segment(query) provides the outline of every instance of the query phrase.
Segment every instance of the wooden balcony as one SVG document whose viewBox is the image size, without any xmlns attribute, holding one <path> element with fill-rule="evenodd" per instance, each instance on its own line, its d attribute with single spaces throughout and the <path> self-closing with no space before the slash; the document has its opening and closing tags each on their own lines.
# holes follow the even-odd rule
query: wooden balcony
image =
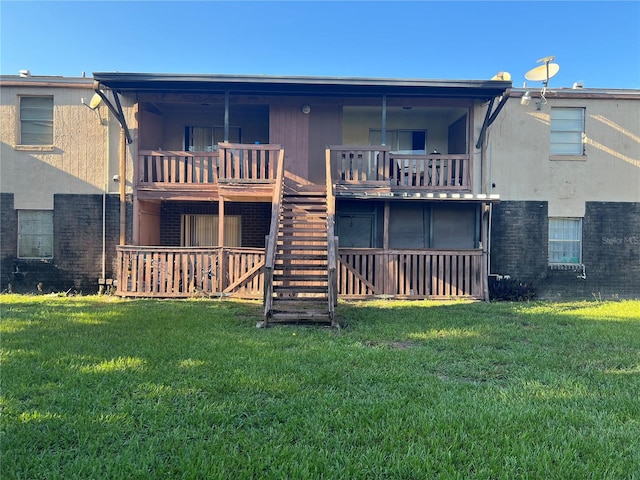
<svg viewBox="0 0 640 480">
<path fill-rule="evenodd" d="M 255 145 L 220 143 L 217 151 L 203 152 L 153 150 L 140 150 L 136 167 L 136 189 L 140 199 L 183 199 L 216 198 L 222 191 L 233 196 L 234 192 L 247 194 L 247 186 L 251 191 L 251 196 L 271 197 L 278 163 L 283 158 L 281 145 L 265 144 Z"/>
<path fill-rule="evenodd" d="M 264 249 L 219 247 L 162 247 L 118 246 L 117 251 L 117 285 L 116 294 L 125 297 L 155 297 L 232 296 L 242 298 L 258 299 L 263 297 L 265 254 Z M 464 298 L 483 298 L 482 280 L 483 258 L 481 250 L 444 251 L 440 250 L 407 250 L 349 249 L 339 248 L 336 280 L 338 296 L 342 298 L 366 298 L 379 297 L 415 299 Z"/>
<path fill-rule="evenodd" d="M 370 188 L 379 191 L 386 191 L 390 194 L 406 192 L 443 193 L 472 193 L 471 155 L 419 154 L 407 154 L 392 152 L 385 146 L 340 146 L 328 146 L 328 153 L 337 196 L 342 193 Z"/>
</svg>

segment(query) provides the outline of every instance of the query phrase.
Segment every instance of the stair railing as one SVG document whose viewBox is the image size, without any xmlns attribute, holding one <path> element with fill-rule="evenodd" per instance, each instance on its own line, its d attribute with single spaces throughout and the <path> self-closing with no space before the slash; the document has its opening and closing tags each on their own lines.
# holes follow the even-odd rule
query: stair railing
<svg viewBox="0 0 640 480">
<path fill-rule="evenodd" d="M 275 264 L 276 249 L 278 236 L 284 188 L 284 149 L 280 147 L 274 190 L 273 194 L 269 235 L 266 240 L 265 255 L 264 278 L 264 315 L 265 327 L 271 315 L 273 303 L 273 275 Z"/>
<path fill-rule="evenodd" d="M 337 295 L 337 245 L 338 239 L 335 235 L 335 200 L 332 175 L 331 162 L 331 150 L 327 147 L 326 152 L 325 166 L 326 172 L 326 191 L 327 213 L 327 260 L 328 269 L 327 273 L 328 277 L 328 310 L 332 325 L 335 325 L 334 315 L 338 300 Z"/>
</svg>

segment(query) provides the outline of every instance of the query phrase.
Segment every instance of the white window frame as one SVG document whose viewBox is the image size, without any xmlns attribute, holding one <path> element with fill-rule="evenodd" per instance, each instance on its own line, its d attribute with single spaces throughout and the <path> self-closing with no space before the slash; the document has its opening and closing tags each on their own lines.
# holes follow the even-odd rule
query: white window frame
<svg viewBox="0 0 640 480">
<path fill-rule="evenodd" d="M 584 148 L 585 128 L 585 107 L 552 107 L 550 119 L 550 155 L 555 156 L 584 156 L 585 152 Z"/>
<path fill-rule="evenodd" d="M 23 259 L 53 259 L 53 210 L 18 210 L 18 238 L 17 257 Z"/>
<path fill-rule="evenodd" d="M 570 217 L 549 217 L 548 252 L 548 261 L 550 265 L 582 265 L 582 246 L 583 242 L 582 233 L 582 218 Z M 577 256 L 570 256 L 572 252 L 574 253 L 577 248 Z M 570 248 L 572 244 L 575 248 Z"/>
<path fill-rule="evenodd" d="M 219 216 L 210 214 L 181 214 L 181 245 L 186 247 L 195 246 L 218 246 L 218 238 Z M 242 224 L 240 215 L 224 215 L 224 247 L 240 247 L 242 240 Z"/>
<path fill-rule="evenodd" d="M 54 143 L 54 97 L 51 95 L 20 95 L 18 98 L 18 106 L 19 124 L 18 145 L 25 146 L 52 146 Z M 50 112 L 49 105 L 44 106 L 35 104 L 27 105 L 35 99 L 42 100 L 51 101 Z M 37 139 L 42 136 L 42 140 Z M 38 133 L 36 130 L 42 130 Z"/>
</svg>

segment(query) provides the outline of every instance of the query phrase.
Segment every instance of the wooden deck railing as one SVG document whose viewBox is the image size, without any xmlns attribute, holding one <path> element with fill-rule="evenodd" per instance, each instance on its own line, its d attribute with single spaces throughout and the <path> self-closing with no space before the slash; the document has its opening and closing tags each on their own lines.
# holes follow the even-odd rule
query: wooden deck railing
<svg viewBox="0 0 640 480">
<path fill-rule="evenodd" d="M 338 259 L 337 246 L 338 240 L 335 234 L 335 200 L 333 182 L 331 176 L 331 155 L 329 150 L 326 150 L 325 164 L 327 219 L 327 243 L 328 307 L 329 314 L 333 326 L 335 322 L 335 308 L 338 302 L 337 275 L 337 267 Z"/>
<path fill-rule="evenodd" d="M 138 157 L 137 172 L 137 188 L 200 188 L 204 185 L 216 185 L 220 183 L 274 183 L 279 159 L 281 158 L 282 145 L 266 144 L 242 144 L 220 143 L 217 151 L 202 152 L 152 150 L 141 150 Z"/>
<path fill-rule="evenodd" d="M 264 262 L 264 250 L 254 248 L 202 247 L 117 246 L 117 279 L 116 294 L 123 296 L 154 297 L 190 297 L 200 295 L 231 295 L 244 298 L 260 298 L 264 287 L 262 273 Z"/>
<path fill-rule="evenodd" d="M 156 297 L 160 298 L 227 295 L 243 298 L 261 299 L 269 289 L 268 271 L 265 267 L 265 254 L 264 249 L 220 247 L 191 247 L 117 246 L 118 267 L 116 294 L 127 297 Z M 482 252 L 478 250 L 448 251 L 434 250 L 343 249 L 337 251 L 337 268 L 332 279 L 329 268 L 330 292 L 330 301 L 334 306 L 338 296 L 342 298 L 392 297 L 401 298 L 442 298 L 465 297 L 482 299 Z M 270 295 L 264 298 L 270 308 Z"/>
<path fill-rule="evenodd" d="M 328 146 L 331 158 L 331 170 L 334 183 L 344 185 L 379 185 L 404 190 L 418 189 L 432 191 L 471 191 L 471 163 L 469 155 L 427 154 L 404 154 L 390 151 L 386 146 L 334 146 Z"/>
<path fill-rule="evenodd" d="M 281 149 L 277 164 L 276 179 L 272 202 L 270 228 L 265 247 L 264 282 L 263 302 L 264 304 L 264 319 L 266 323 L 271 315 L 273 304 L 273 274 L 274 274 L 277 240 L 284 190 L 284 150 Z"/>
<path fill-rule="evenodd" d="M 413 298 L 436 298 L 459 297 L 484 298 L 482 288 L 482 252 L 478 250 L 456 251 L 428 250 L 417 250 L 339 249 L 338 286 L 339 294 L 343 297 L 361 298 L 375 296 L 387 296 Z"/>
</svg>

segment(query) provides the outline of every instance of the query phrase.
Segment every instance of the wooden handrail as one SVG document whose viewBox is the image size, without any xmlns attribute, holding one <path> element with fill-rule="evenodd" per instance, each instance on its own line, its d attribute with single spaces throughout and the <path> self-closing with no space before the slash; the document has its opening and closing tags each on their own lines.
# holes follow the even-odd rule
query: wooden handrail
<svg viewBox="0 0 640 480">
<path fill-rule="evenodd" d="M 273 195 L 269 235 L 266 242 L 265 253 L 264 280 L 264 319 L 266 324 L 271 314 L 273 299 L 273 274 L 275 263 L 275 258 L 277 241 L 284 189 L 284 149 L 281 148 L 279 154 L 276 175 L 276 181 Z"/>
<path fill-rule="evenodd" d="M 329 314 L 333 326 L 334 320 L 335 307 L 337 304 L 337 266 L 338 258 L 336 248 L 337 241 L 335 235 L 335 196 L 333 186 L 333 181 L 331 167 L 331 150 L 327 147 L 325 158 L 326 182 L 327 221 L 327 261 L 328 269 L 327 273 L 328 277 L 328 304 Z"/>
</svg>

